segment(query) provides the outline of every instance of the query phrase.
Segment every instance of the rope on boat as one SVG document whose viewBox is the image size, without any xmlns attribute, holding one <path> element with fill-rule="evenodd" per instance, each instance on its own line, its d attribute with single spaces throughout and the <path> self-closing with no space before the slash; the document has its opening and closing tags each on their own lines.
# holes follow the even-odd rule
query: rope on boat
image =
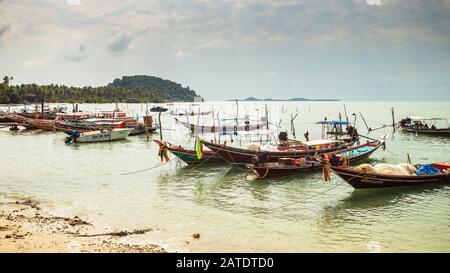
<svg viewBox="0 0 450 273">
<path fill-rule="evenodd" d="M 121 175 L 126 175 L 138 173 L 146 171 L 153 169 L 154 169 L 163 165 L 167 163 L 166 162 L 162 162 L 157 164 L 156 165 L 149 168 L 144 169 L 136 171 L 131 172 L 121 173 Z"/>
<path fill-rule="evenodd" d="M 253 170 L 253 174 L 254 174 L 258 177 L 256 178 L 263 179 L 267 176 L 269 172 L 269 168 L 267 167 L 264 175 L 262 176 L 260 176 L 258 172 L 255 170 Z"/>
</svg>

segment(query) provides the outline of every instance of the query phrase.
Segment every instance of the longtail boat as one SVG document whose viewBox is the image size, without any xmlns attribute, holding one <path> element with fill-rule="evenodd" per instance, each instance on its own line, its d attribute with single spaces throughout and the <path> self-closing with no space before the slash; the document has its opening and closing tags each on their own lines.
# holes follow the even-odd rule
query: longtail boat
<svg viewBox="0 0 450 273">
<path fill-rule="evenodd" d="M 170 114 L 174 116 L 201 116 L 208 115 L 212 113 L 212 111 L 194 112 L 196 111 L 186 111 L 182 112 L 171 112 Z"/>
<path fill-rule="evenodd" d="M 292 158 L 280 159 L 278 163 L 270 162 L 270 163 L 246 165 L 246 167 L 252 170 L 258 178 L 280 177 L 304 172 L 322 169 L 323 165 L 312 157 L 308 158 L 290 159 Z M 335 156 L 339 161 L 346 161 L 350 164 L 369 158 L 378 148 L 384 145 L 384 140 L 376 140 L 365 144 L 346 149 L 324 154 L 329 157 Z"/>
<path fill-rule="evenodd" d="M 81 143 L 96 142 L 104 142 L 118 140 L 122 140 L 127 138 L 131 131 L 131 129 L 127 128 L 114 128 L 110 130 L 99 130 L 79 133 L 78 131 L 73 131 L 71 135 L 66 138 L 65 142 L 68 143 L 72 142 L 72 141 Z"/>
<path fill-rule="evenodd" d="M 274 151 L 269 150 L 269 151 L 256 150 L 227 146 L 226 143 L 220 144 L 204 141 L 203 144 L 226 160 L 229 164 L 237 165 L 252 164 L 254 157 L 264 154 L 267 155 L 267 162 L 277 162 L 281 158 L 291 158 L 295 159 L 310 156 L 332 152 L 345 149 L 352 146 L 355 142 L 343 142 L 328 140 L 315 140 L 313 141 L 305 142 L 301 145 L 298 145 L 286 147 L 281 147 Z"/>
<path fill-rule="evenodd" d="M 24 117 L 24 121 L 28 124 L 32 126 L 37 129 L 39 129 L 45 131 L 55 131 L 55 120 L 53 119 L 42 119 L 28 118 Z"/>
<path fill-rule="evenodd" d="M 26 118 L 22 116 L 15 114 L 8 114 L 7 117 L 10 120 L 17 123 L 18 125 L 23 127 L 28 130 L 36 129 L 36 127 L 35 126 L 30 124 L 26 122 Z"/>
<path fill-rule="evenodd" d="M 222 163 L 226 161 L 218 155 L 210 150 L 202 150 L 202 156 L 199 160 L 196 150 L 187 149 L 181 146 L 176 146 L 171 144 L 167 142 L 164 143 L 158 140 L 152 140 L 161 147 L 165 147 L 173 154 L 184 162 L 189 165 L 203 163 Z"/>
<path fill-rule="evenodd" d="M 444 118 L 434 118 L 412 117 L 408 117 L 403 119 L 399 122 L 399 127 L 402 131 L 407 132 L 419 134 L 431 135 L 440 136 L 450 136 L 450 128 L 448 125 L 448 120 Z M 436 124 L 439 122 L 446 124 L 443 128 L 437 128 Z"/>
<path fill-rule="evenodd" d="M 264 129 L 265 123 L 251 124 L 247 121 L 246 120 L 245 125 L 229 125 L 231 124 L 226 125 L 208 126 L 191 124 L 191 123 L 181 121 L 176 118 L 175 117 L 175 121 L 190 130 L 190 132 L 194 134 L 195 133 L 203 134 L 210 133 L 217 133 L 226 134 L 231 132 L 248 131 Z"/>
<path fill-rule="evenodd" d="M 356 170 L 348 167 L 337 167 L 331 166 L 331 170 L 353 187 L 356 189 L 369 188 L 384 188 L 406 186 L 412 186 L 432 184 L 442 182 L 450 182 L 450 162 L 444 162 L 440 163 L 435 163 L 430 165 L 437 169 L 441 172 L 434 174 L 406 175 L 380 174 L 381 173 L 368 173 L 360 170 Z M 416 168 L 420 168 L 423 164 L 421 165 L 416 165 Z"/>
</svg>

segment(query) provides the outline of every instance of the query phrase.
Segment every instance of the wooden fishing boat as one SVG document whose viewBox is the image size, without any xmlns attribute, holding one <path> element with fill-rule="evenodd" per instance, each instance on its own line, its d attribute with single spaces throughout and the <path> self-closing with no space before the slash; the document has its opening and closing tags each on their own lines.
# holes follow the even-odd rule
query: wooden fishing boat
<svg viewBox="0 0 450 273">
<path fill-rule="evenodd" d="M 448 125 L 448 119 L 442 118 L 434 118 L 412 117 L 408 117 L 403 119 L 399 122 L 399 127 L 402 131 L 407 132 L 419 134 L 439 136 L 450 136 L 450 128 Z M 443 128 L 438 128 L 437 125 L 438 122 L 446 124 Z"/>
<path fill-rule="evenodd" d="M 256 164 L 246 165 L 246 167 L 252 170 L 258 178 L 265 178 L 286 176 L 303 172 L 312 171 L 322 169 L 322 164 L 313 157 L 307 157 L 309 158 L 292 159 L 288 158 L 284 159 L 279 159 L 279 162 L 275 163 L 273 162 L 261 164 Z M 329 153 L 323 154 L 329 157 L 335 156 L 339 161 L 343 160 L 350 164 L 369 158 L 378 148 L 384 145 L 384 140 L 376 140 L 365 144 Z"/>
<path fill-rule="evenodd" d="M 167 108 L 165 108 L 160 106 L 155 106 L 151 108 L 150 111 L 153 112 L 165 112 L 169 109 Z"/>
<path fill-rule="evenodd" d="M 24 121 L 31 126 L 37 129 L 39 129 L 43 131 L 55 131 L 55 120 L 53 119 L 43 119 L 29 118 L 25 118 L 24 116 Z"/>
<path fill-rule="evenodd" d="M 267 155 L 267 162 L 277 162 L 281 158 L 291 158 L 295 159 L 310 156 L 332 152 L 345 149 L 352 146 L 355 142 L 342 142 L 330 140 L 316 140 L 314 141 L 305 142 L 301 145 L 292 146 L 287 151 L 285 146 L 280 150 L 278 149 L 274 151 L 258 151 L 249 149 L 227 146 L 226 143 L 220 144 L 204 141 L 203 144 L 226 160 L 229 164 L 237 165 L 252 164 L 253 158 L 256 156 Z"/>
<path fill-rule="evenodd" d="M 49 106 L 44 106 L 44 110 L 42 113 L 42 107 L 40 106 L 34 106 L 36 107 L 31 107 L 27 109 L 22 109 L 18 112 L 16 114 L 23 117 L 28 118 L 35 118 L 33 119 L 43 118 L 42 116 L 43 114 L 45 119 L 55 119 L 57 114 L 60 113 L 64 113 L 67 111 L 67 107 L 56 107 L 52 109 L 51 110 Z"/>
<path fill-rule="evenodd" d="M 110 130 L 100 130 L 85 132 L 81 133 L 77 131 L 72 132 L 70 136 L 66 138 L 66 143 L 70 143 L 72 141 L 81 143 L 94 142 L 105 142 L 109 141 L 122 140 L 127 138 L 130 133 L 132 129 L 126 128 L 114 128 Z"/>
<path fill-rule="evenodd" d="M 347 167 L 335 167 L 331 166 L 332 171 L 335 173 L 349 184 L 356 189 L 369 188 L 384 188 L 406 186 L 412 186 L 432 184 L 442 182 L 450 182 L 450 162 L 444 162 L 431 164 L 431 165 L 441 171 L 440 173 L 436 174 L 408 175 L 399 175 L 372 173 L 368 173 L 360 171 Z M 416 165 L 416 167 L 420 167 L 422 165 Z"/>
<path fill-rule="evenodd" d="M 187 149 L 181 146 L 176 146 L 171 144 L 167 142 L 164 143 L 158 140 L 153 140 L 158 146 L 163 147 L 165 146 L 169 151 L 184 162 L 189 165 L 202 163 L 224 163 L 225 161 L 224 159 L 216 154 L 210 150 L 203 150 L 202 154 L 204 155 L 199 159 L 195 150 Z"/>
<path fill-rule="evenodd" d="M 6 117 L 8 117 L 8 119 L 16 123 L 17 123 L 18 126 L 21 126 L 28 130 L 36 129 L 36 127 L 35 126 L 30 124 L 26 122 L 26 118 L 17 114 L 10 114 Z"/>
<path fill-rule="evenodd" d="M 180 124 L 181 124 L 188 129 L 189 129 L 192 134 L 197 133 L 201 134 L 210 133 L 217 133 L 226 134 L 232 132 L 246 131 L 259 130 L 264 128 L 265 124 L 263 123 L 255 124 L 251 124 L 247 121 L 246 120 L 245 125 L 230 125 L 232 124 L 225 125 L 211 126 L 197 125 L 181 121 L 176 118 L 175 117 L 176 122 Z"/>
<path fill-rule="evenodd" d="M 194 112 L 196 111 L 186 111 L 182 112 L 171 112 L 170 114 L 174 116 L 201 116 L 208 115 L 212 113 L 212 111 Z"/>
</svg>

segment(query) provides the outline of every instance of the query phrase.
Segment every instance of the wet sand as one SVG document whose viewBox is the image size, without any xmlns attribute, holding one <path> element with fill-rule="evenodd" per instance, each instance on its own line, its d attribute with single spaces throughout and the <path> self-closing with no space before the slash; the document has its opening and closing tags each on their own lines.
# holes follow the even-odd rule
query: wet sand
<svg viewBox="0 0 450 273">
<path fill-rule="evenodd" d="M 153 231 L 151 228 L 130 231 L 124 230 L 120 231 L 100 230 L 93 225 L 75 215 L 72 217 L 61 217 L 48 214 L 41 209 L 36 201 L 28 199 L 15 201 L 0 202 L 0 252 L 76 252 L 80 252 L 147 253 L 165 253 L 165 249 L 157 245 L 148 244 L 144 245 L 138 245 L 127 243 L 128 239 L 138 240 L 140 236 L 146 236 Z"/>
</svg>

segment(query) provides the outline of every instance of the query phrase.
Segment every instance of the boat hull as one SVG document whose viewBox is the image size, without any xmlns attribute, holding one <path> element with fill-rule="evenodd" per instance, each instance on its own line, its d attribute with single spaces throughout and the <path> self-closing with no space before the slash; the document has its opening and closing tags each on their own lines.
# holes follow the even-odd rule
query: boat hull
<svg viewBox="0 0 450 273">
<path fill-rule="evenodd" d="M 450 128 L 446 129 L 421 129 L 409 128 L 404 126 L 400 126 L 401 130 L 404 132 L 414 133 L 426 135 L 441 136 L 445 136 L 450 137 Z"/>
<path fill-rule="evenodd" d="M 224 163 L 225 161 L 224 159 L 213 152 L 211 151 L 203 151 L 203 155 L 202 158 L 198 159 L 197 155 L 195 150 L 190 150 L 183 148 L 180 146 L 169 146 L 165 144 L 158 140 L 154 140 L 154 142 L 158 144 L 160 146 L 162 145 L 166 145 L 167 149 L 174 155 L 180 159 L 184 162 L 189 165 L 202 164 L 206 163 L 211 164 L 216 163 Z"/>
<path fill-rule="evenodd" d="M 346 168 L 335 167 L 331 167 L 334 173 L 335 173 L 349 184 L 356 189 L 385 188 L 407 186 L 414 186 L 431 184 L 445 182 L 450 182 L 450 173 L 443 174 L 427 175 L 387 175 L 379 174 L 365 173 L 350 169 Z"/>
<path fill-rule="evenodd" d="M 237 165 L 252 164 L 253 159 L 257 154 L 261 154 L 261 152 L 245 149 L 228 146 L 204 141 L 204 145 L 222 157 L 226 161 L 230 164 Z M 321 154 L 328 153 L 344 149 L 350 146 L 353 143 L 350 143 L 331 148 L 319 150 L 304 150 L 282 151 L 268 151 L 267 153 L 269 157 L 267 162 L 277 162 L 281 158 L 299 158 Z"/>
<path fill-rule="evenodd" d="M 263 178 L 271 178 L 287 176 L 305 172 L 309 172 L 319 170 L 322 168 L 322 164 L 318 162 L 312 162 L 305 165 L 300 166 L 292 165 L 280 166 L 274 165 L 276 166 L 265 165 L 257 166 L 253 165 L 247 166 L 256 174 L 258 178 L 262 179 Z"/>
<path fill-rule="evenodd" d="M 322 168 L 322 164 L 318 162 L 312 162 L 310 161 L 303 165 L 283 165 L 276 163 L 272 163 L 264 164 L 259 166 L 253 165 L 248 165 L 246 166 L 254 171 L 258 178 L 266 178 L 279 177 L 297 174 L 303 172 L 314 171 Z M 369 143 L 348 149 L 341 150 L 334 152 L 328 154 L 335 155 L 339 157 L 347 157 L 348 162 L 351 164 L 364 160 L 370 157 L 384 142 L 378 141 Z M 359 154 L 357 153 L 352 153 L 353 151 L 357 151 L 364 148 L 371 148 L 366 151 Z"/>
<path fill-rule="evenodd" d="M 74 141 L 79 143 L 100 142 L 105 142 L 109 141 L 122 140 L 127 138 L 131 131 L 131 129 L 128 129 L 122 128 L 120 129 L 113 129 L 111 132 L 107 131 L 93 131 L 89 132 L 81 133 L 80 137 L 74 139 Z"/>
</svg>

